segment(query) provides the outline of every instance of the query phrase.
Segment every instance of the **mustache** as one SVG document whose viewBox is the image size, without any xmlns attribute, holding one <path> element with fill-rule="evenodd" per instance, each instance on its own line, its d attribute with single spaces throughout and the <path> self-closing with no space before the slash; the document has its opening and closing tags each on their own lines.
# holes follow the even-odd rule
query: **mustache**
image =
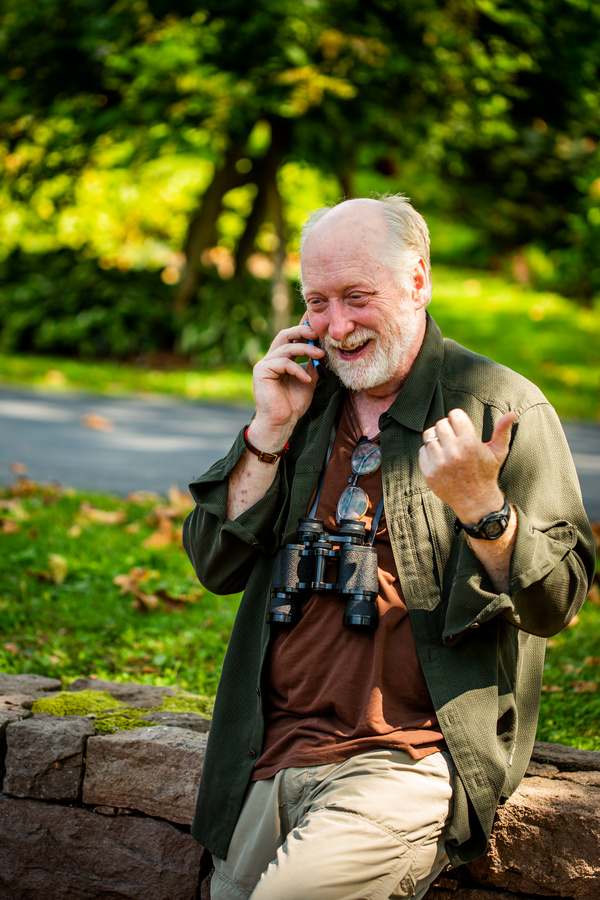
<svg viewBox="0 0 600 900">
<path fill-rule="evenodd" d="M 332 349 L 339 349 L 345 351 L 351 351 L 361 346 L 369 340 L 377 340 L 379 336 L 376 332 L 369 329 L 360 329 L 362 330 L 353 332 L 341 341 L 337 341 L 327 336 L 323 340 L 325 350 Z"/>
</svg>

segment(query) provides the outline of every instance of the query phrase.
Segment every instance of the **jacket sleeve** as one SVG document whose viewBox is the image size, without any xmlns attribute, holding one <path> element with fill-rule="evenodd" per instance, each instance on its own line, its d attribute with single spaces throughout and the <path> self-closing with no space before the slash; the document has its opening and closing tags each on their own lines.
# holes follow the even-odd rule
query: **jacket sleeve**
<svg viewBox="0 0 600 900">
<path fill-rule="evenodd" d="M 243 590 L 258 553 L 274 554 L 278 546 L 277 525 L 287 499 L 286 462 L 284 458 L 280 462 L 274 483 L 264 497 L 233 521 L 227 518 L 228 477 L 244 451 L 243 431 L 241 431 L 226 457 L 213 465 L 210 470 L 190 485 L 190 490 L 196 505 L 183 524 L 183 544 L 201 583 L 216 594 L 226 594 Z"/>
<path fill-rule="evenodd" d="M 593 535 L 583 505 L 576 471 L 560 421 L 550 405 L 543 402 L 530 407 L 519 416 L 515 425 L 510 451 L 500 476 L 500 486 L 511 505 L 515 507 L 518 518 L 516 541 L 511 560 L 509 591 L 497 594 L 490 583 L 483 567 L 462 536 L 458 567 L 450 595 L 444 632 L 445 643 L 453 643 L 462 632 L 501 614 L 517 627 L 535 635 L 547 637 L 557 633 L 567 626 L 584 602 L 594 574 L 595 560 Z"/>
</svg>

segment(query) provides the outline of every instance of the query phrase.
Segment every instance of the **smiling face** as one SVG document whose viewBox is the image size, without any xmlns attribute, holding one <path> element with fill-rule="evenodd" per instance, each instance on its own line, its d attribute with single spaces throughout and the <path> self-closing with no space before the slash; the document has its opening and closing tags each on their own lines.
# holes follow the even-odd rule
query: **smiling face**
<svg viewBox="0 0 600 900">
<path fill-rule="evenodd" d="M 350 389 L 383 396 L 398 390 L 408 373 L 421 345 L 425 328 L 424 305 L 426 301 L 421 282 L 427 278 L 421 266 L 401 286 L 384 261 L 389 239 L 387 226 L 377 202 L 372 200 L 352 200 L 335 207 L 316 223 L 304 242 L 301 261 L 303 288 L 310 322 L 328 355 L 328 365 Z"/>
</svg>

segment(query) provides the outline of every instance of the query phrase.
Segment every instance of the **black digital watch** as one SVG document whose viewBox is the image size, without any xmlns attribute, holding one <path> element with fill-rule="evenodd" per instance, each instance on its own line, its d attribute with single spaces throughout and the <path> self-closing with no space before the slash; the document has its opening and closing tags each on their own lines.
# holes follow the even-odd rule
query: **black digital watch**
<svg viewBox="0 0 600 900">
<path fill-rule="evenodd" d="M 474 526 L 469 526 L 465 525 L 457 518 L 454 525 L 455 534 L 459 534 L 462 529 L 470 536 L 476 539 L 495 540 L 501 537 L 507 529 L 510 518 L 510 508 L 506 499 L 503 508 L 484 517 Z"/>
</svg>

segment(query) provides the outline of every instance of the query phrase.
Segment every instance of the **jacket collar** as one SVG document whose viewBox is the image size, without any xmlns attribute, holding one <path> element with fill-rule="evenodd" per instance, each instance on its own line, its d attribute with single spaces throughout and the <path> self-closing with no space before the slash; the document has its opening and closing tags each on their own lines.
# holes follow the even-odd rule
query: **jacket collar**
<svg viewBox="0 0 600 900">
<path fill-rule="evenodd" d="M 435 393 L 444 356 L 444 345 L 442 333 L 432 317 L 427 313 L 426 331 L 420 351 L 399 394 L 388 410 L 388 415 L 402 425 L 415 431 L 421 432 L 425 429 L 428 415 Z"/>
<path fill-rule="evenodd" d="M 443 363 L 444 345 L 442 333 L 432 317 L 427 312 L 426 331 L 420 351 L 400 392 L 386 413 L 402 425 L 415 431 L 421 432 L 425 429 L 428 413 L 430 409 Z M 325 407 L 327 407 L 337 393 L 334 402 L 336 409 L 347 391 L 332 371 L 326 380 L 317 384 L 314 397 L 309 410 L 310 419 L 317 418 Z"/>
</svg>

